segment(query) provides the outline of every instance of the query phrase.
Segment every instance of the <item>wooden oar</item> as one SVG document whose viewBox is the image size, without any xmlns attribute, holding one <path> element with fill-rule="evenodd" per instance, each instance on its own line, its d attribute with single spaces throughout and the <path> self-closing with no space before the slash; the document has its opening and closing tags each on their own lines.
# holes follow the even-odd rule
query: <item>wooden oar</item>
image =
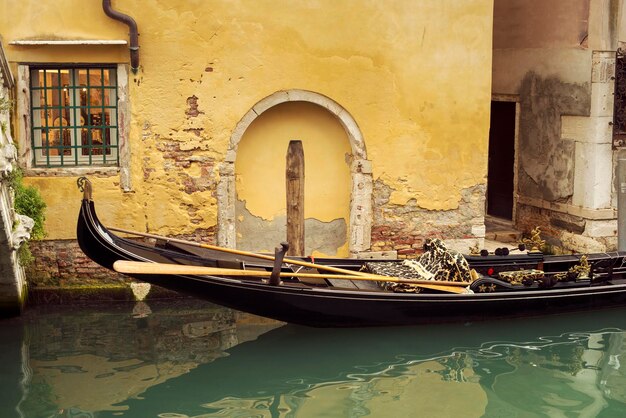
<svg viewBox="0 0 626 418">
<path fill-rule="evenodd" d="M 108 227 L 109 230 L 139 236 L 172 242 L 187 245 L 214 250 L 237 255 L 247 256 L 272 261 L 276 258 L 272 256 L 246 251 L 216 246 L 208 244 L 204 244 L 151 234 L 111 227 Z M 302 261 L 289 258 L 286 258 L 282 261 L 285 263 L 307 267 L 341 274 L 357 276 L 369 276 L 369 273 L 350 270 Z M 430 284 L 427 286 L 440 286 Z M 449 291 L 442 288 L 441 291 Z M 434 289 L 436 287 L 428 287 Z"/>
<path fill-rule="evenodd" d="M 173 238 L 135 231 L 112 227 L 107 227 L 108 230 L 144 237 L 175 243 L 218 251 L 242 256 L 246 256 L 270 261 L 274 261 L 274 256 L 223 247 L 191 241 Z M 284 261 L 286 263 L 298 265 L 315 268 L 327 267 L 332 268 L 334 267 L 313 264 L 302 261 L 285 258 Z"/>
<path fill-rule="evenodd" d="M 133 274 L 168 275 L 202 275 L 225 276 L 242 276 L 269 277 L 272 273 L 268 271 L 243 270 L 198 266 L 171 264 L 119 260 L 113 263 L 114 270 L 121 273 Z M 384 282 L 403 283 L 418 285 L 421 287 L 457 293 L 464 293 L 464 287 L 471 283 L 465 282 L 455 282 L 445 281 L 433 283 L 433 281 L 404 279 L 370 274 L 366 274 L 357 276 L 353 275 L 345 275 L 335 274 L 326 276 L 319 274 L 305 273 L 281 272 L 280 277 L 309 278 L 322 278 L 326 277 L 335 279 L 348 280 L 380 281 Z"/>
<path fill-rule="evenodd" d="M 217 246 L 201 243 L 173 238 L 166 237 L 153 234 L 137 232 L 113 227 L 107 227 L 109 230 L 139 236 L 155 239 L 162 240 L 169 242 L 198 247 L 242 256 L 246 256 L 270 261 L 274 261 L 275 257 L 274 256 Z M 333 267 L 319 264 L 311 263 L 299 260 L 288 258 L 284 258 L 283 262 L 285 263 L 307 267 L 343 274 L 359 275 L 367 273 Z"/>
</svg>

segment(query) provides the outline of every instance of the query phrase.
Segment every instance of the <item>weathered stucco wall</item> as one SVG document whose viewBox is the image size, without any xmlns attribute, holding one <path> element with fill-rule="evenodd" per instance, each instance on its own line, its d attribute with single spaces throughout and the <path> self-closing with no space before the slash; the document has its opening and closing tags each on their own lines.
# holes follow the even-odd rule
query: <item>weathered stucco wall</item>
<svg viewBox="0 0 626 418">
<path fill-rule="evenodd" d="M 405 221 L 394 211 L 409 202 L 420 212 L 458 211 L 461 223 L 480 223 L 484 209 L 474 204 L 468 214 L 466 190 L 477 190 L 484 195 L 491 77 L 492 0 L 447 0 L 376 2 L 347 1 L 259 2 L 149 0 L 135 3 L 113 2 L 113 7 L 136 18 L 140 34 L 141 71 L 130 77 L 131 126 L 130 136 L 132 191 L 122 193 L 117 176 L 95 178 L 94 189 L 99 213 L 106 224 L 161 234 L 190 235 L 197 229 L 213 234 L 217 221 L 216 185 L 219 180 L 219 163 L 224 160 L 232 132 L 239 121 L 260 100 L 282 90 L 301 89 L 325 95 L 345 108 L 356 122 L 364 139 L 373 176 L 390 194 L 378 208 L 377 219 L 398 229 Z M 99 3 L 62 0 L 52 3 L 30 2 L 13 11 L 6 0 L 0 2 L 0 26 L 7 41 L 30 38 L 79 39 L 127 39 L 127 27 L 104 16 Z M 56 176 L 29 178 L 29 182 L 38 186 L 48 204 L 47 239 L 73 239 L 76 213 L 80 197 L 75 187 L 75 176 Z M 128 52 L 125 46 L 29 47 L 12 45 L 7 52 L 14 66 L 19 62 L 128 62 Z M 275 195 L 258 196 L 264 209 L 249 210 L 256 217 L 275 203 Z M 430 224 L 423 234 L 436 234 L 442 230 Z M 415 216 L 410 227 L 418 230 L 422 218 Z M 473 237 L 466 231 L 453 238 Z M 319 200 L 317 211 L 329 205 Z M 346 220 L 346 207 L 338 218 Z"/>
<path fill-rule="evenodd" d="M 563 0 L 547 2 L 536 0 L 496 0 L 494 10 L 493 92 L 497 95 L 510 95 L 520 102 L 519 128 L 516 152 L 518 156 L 516 199 L 517 203 L 516 222 L 520 229 L 529 230 L 539 224 L 551 242 L 569 250 L 582 251 L 604 251 L 615 247 L 616 217 L 611 205 L 613 189 L 613 157 L 611 147 L 612 94 L 613 86 L 611 75 L 614 65 L 614 52 L 617 42 L 622 1 L 589 0 L 574 2 Z"/>
<path fill-rule="evenodd" d="M 26 291 L 26 282 L 24 272 L 18 258 L 18 250 L 30 236 L 30 228 L 26 229 L 24 222 L 32 223 L 31 219 L 15 213 L 13 192 L 10 186 L 10 176 L 16 166 L 17 153 L 11 134 L 12 119 L 11 114 L 11 106 L 13 99 L 14 78 L 8 66 L 2 40 L 0 36 L 0 317 L 19 314 L 25 301 Z"/>
<path fill-rule="evenodd" d="M 553 201 L 568 201 L 573 193 L 574 157 L 575 151 L 573 141 L 561 140 L 561 115 L 588 115 L 590 102 L 591 53 L 586 46 L 588 38 L 589 0 L 577 2 L 560 1 L 546 2 L 535 0 L 496 0 L 494 6 L 494 44 L 493 93 L 519 95 L 520 107 L 518 186 L 518 191 L 521 195 Z"/>
</svg>

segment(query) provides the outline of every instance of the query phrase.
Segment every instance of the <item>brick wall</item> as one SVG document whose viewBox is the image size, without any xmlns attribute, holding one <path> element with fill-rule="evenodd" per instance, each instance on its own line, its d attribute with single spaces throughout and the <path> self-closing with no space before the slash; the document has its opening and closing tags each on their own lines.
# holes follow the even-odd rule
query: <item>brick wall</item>
<svg viewBox="0 0 626 418">
<path fill-rule="evenodd" d="M 62 287 L 119 285 L 133 281 L 125 276 L 104 268 L 89 259 L 81 250 L 76 240 L 51 240 L 47 241 L 31 241 L 29 245 L 35 261 L 25 269 L 29 285 L 34 286 L 43 286 Z M 175 238 L 191 241 L 209 243 L 214 243 L 215 227 L 203 229 L 198 229 L 192 234 L 178 236 Z"/>
<path fill-rule="evenodd" d="M 564 213 L 528 205 L 520 204 L 517 209 L 516 216 L 516 227 L 527 234 L 534 228 L 539 227 L 541 231 L 541 236 L 551 248 L 545 250 L 557 253 L 592 253 L 614 251 L 617 247 L 617 221 L 610 219 L 588 219 L 582 216 Z"/>
<path fill-rule="evenodd" d="M 26 268 L 26 275 L 28 279 L 29 285 L 40 286 L 57 286 L 64 287 L 69 286 L 122 284 L 131 280 L 121 275 L 101 267 L 92 261 L 81 251 L 76 240 L 56 240 L 54 241 L 31 241 L 29 245 L 35 261 Z"/>
<path fill-rule="evenodd" d="M 392 190 L 378 179 L 374 184 L 374 194 L 373 205 L 374 221 L 372 229 L 372 251 L 397 251 L 398 258 L 412 258 L 421 253 L 424 241 L 428 238 L 440 238 L 446 240 L 467 240 L 466 252 L 476 239 L 473 229 L 475 225 L 484 225 L 484 198 L 485 188 L 482 184 L 462 191 L 462 197 L 457 209 L 437 211 L 428 210 L 420 207 L 417 202 L 413 199 L 403 205 L 395 205 L 388 203 Z"/>
</svg>

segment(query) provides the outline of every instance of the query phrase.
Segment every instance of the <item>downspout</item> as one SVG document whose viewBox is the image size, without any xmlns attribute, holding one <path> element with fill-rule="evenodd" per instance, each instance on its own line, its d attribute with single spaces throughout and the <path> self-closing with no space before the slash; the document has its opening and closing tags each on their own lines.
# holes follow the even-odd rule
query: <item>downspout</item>
<svg viewBox="0 0 626 418">
<path fill-rule="evenodd" d="M 130 45 L 129 47 L 130 53 L 131 70 L 135 75 L 139 68 L 139 35 L 136 22 L 131 16 L 121 13 L 112 9 L 111 2 L 110 0 L 103 0 L 102 4 L 105 14 L 109 17 L 124 23 L 129 27 Z"/>
</svg>

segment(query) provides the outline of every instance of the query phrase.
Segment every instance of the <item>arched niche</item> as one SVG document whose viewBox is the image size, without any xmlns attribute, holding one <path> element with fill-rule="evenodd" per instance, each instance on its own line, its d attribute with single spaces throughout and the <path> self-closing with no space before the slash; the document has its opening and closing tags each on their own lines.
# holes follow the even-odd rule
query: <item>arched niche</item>
<svg viewBox="0 0 626 418">
<path fill-rule="evenodd" d="M 313 103 L 326 109 L 335 116 L 343 127 L 349 140 L 352 154 L 352 161 L 350 167 L 352 183 L 350 205 L 350 238 L 349 247 L 351 256 L 360 252 L 369 250 L 371 241 L 372 205 L 371 207 L 372 182 L 371 163 L 367 160 L 366 149 L 362 134 L 356 122 L 344 108 L 330 98 L 314 92 L 302 90 L 290 90 L 277 92 L 256 103 L 242 118 L 237 124 L 231 136 L 225 159 L 220 168 L 220 178 L 217 191 L 218 209 L 218 245 L 234 249 L 236 242 L 235 213 L 236 194 L 235 187 L 235 172 L 234 167 L 237 155 L 238 145 L 247 129 L 256 118 L 268 109 L 281 103 L 293 101 L 301 101 Z"/>
</svg>

